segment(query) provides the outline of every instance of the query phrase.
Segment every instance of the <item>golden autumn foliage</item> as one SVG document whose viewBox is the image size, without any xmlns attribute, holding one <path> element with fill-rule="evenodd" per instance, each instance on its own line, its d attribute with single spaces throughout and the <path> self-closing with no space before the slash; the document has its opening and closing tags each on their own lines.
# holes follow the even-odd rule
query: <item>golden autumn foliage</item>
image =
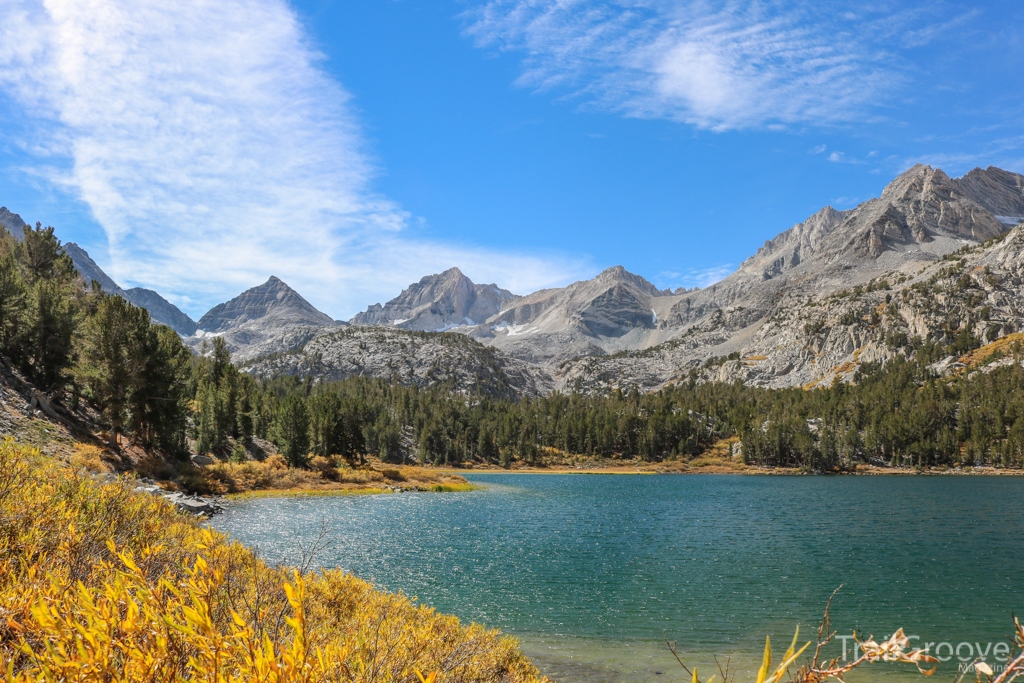
<svg viewBox="0 0 1024 683">
<path fill-rule="evenodd" d="M 105 484 L 7 440 L 0 447 L 0 660 L 5 664 L 0 676 L 7 683 L 72 681 L 113 683 L 207 681 L 214 683 L 253 681 L 312 683 L 322 681 L 415 683 L 425 680 L 435 682 L 544 682 L 533 665 L 521 654 L 515 641 L 478 625 L 462 626 L 457 619 L 416 604 L 399 594 L 387 594 L 340 570 L 310 574 L 266 565 L 249 550 L 176 511 L 160 499 L 134 493 L 123 483 Z"/>
<path fill-rule="evenodd" d="M 313 456 L 308 459 L 308 469 L 289 467 L 283 456 L 275 454 L 262 461 L 250 460 L 242 463 L 218 462 L 195 470 L 182 480 L 188 489 L 206 494 L 237 494 L 262 491 L 325 491 L 355 489 L 380 491 L 381 487 L 448 492 L 475 490 L 464 478 L 453 473 L 433 471 L 425 467 L 394 466 L 375 464 L 353 467 L 340 457 Z M 103 471 L 88 467 L 92 471 Z"/>
</svg>

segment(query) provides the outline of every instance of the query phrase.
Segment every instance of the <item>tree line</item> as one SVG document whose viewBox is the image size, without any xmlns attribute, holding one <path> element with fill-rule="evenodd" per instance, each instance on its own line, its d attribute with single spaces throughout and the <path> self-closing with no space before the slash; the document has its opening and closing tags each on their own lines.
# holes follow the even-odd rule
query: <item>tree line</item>
<svg viewBox="0 0 1024 683">
<path fill-rule="evenodd" d="M 653 393 L 616 390 L 603 395 L 559 394 L 516 401 L 458 394 L 445 387 L 405 387 L 380 379 L 356 378 L 324 384 L 293 377 L 280 377 L 262 385 L 286 408 L 299 444 L 289 452 L 328 455 L 348 448 L 350 453 L 370 452 L 392 462 L 415 461 L 449 465 L 475 460 L 504 465 L 517 461 L 538 464 L 548 449 L 574 454 L 658 461 L 698 456 L 721 438 L 740 436 L 743 460 L 751 464 L 822 471 L 849 469 L 860 463 L 914 467 L 986 464 L 1005 467 L 1024 467 L 1024 369 L 1020 364 L 1024 349 L 1014 348 L 1017 362 L 976 371 L 967 376 L 937 377 L 927 366 L 948 350 L 931 346 L 912 359 L 897 359 L 884 366 L 864 366 L 851 384 L 839 383 L 818 390 L 755 388 L 740 384 L 698 383 L 692 379 Z M 286 444 L 285 432 L 278 432 L 278 444 Z"/>
<path fill-rule="evenodd" d="M 694 375 L 656 393 L 616 390 L 601 394 L 559 394 L 514 400 L 460 393 L 444 382 L 428 388 L 408 387 L 382 379 L 355 378 L 329 383 L 289 375 L 261 381 L 235 368 L 223 339 L 217 338 L 194 355 L 167 326 L 152 324 L 148 312 L 79 279 L 53 228 L 25 228 L 21 241 L 0 233 L 0 354 L 48 394 L 73 406 L 85 401 L 99 413 L 113 444 L 119 438 L 184 459 L 193 451 L 244 459 L 249 440 L 270 439 L 293 466 L 302 467 L 312 454 L 359 460 L 372 453 L 386 461 L 456 465 L 466 461 L 540 463 L 551 449 L 568 454 L 659 460 L 697 456 L 722 437 L 740 436 L 746 462 L 832 471 L 864 462 L 925 466 L 983 463 L 1020 468 L 1024 460 L 1024 372 L 1019 363 L 993 365 L 963 376 L 937 378 L 927 365 L 947 354 L 978 346 L 979 341 L 957 339 L 949 346 L 919 343 L 910 357 L 879 366 L 862 366 L 853 382 L 810 391 L 696 382 Z M 1015 345 L 1006 350 L 1019 361 L 1023 350 Z"/>
</svg>

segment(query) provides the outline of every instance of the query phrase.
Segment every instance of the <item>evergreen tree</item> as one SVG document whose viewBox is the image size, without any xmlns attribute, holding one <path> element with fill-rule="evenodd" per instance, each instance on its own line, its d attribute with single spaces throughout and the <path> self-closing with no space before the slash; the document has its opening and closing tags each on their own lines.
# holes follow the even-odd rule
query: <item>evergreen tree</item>
<svg viewBox="0 0 1024 683">
<path fill-rule="evenodd" d="M 17 361 L 20 348 L 20 337 L 26 314 L 26 286 L 21 275 L 15 255 L 13 239 L 5 232 L 0 235 L 0 353 Z"/>
<path fill-rule="evenodd" d="M 304 396 L 289 396 L 280 403 L 274 426 L 274 441 L 292 467 L 300 467 L 305 465 L 309 449 L 309 416 Z"/>
<path fill-rule="evenodd" d="M 10 271 L 10 260 L 0 264 L 0 269 L 9 271 L 0 276 L 5 281 L 3 285 L 14 298 L 5 306 L 13 309 L 10 313 L 4 312 L 9 334 L 12 321 L 18 332 L 8 341 L 14 343 L 7 350 L 21 369 L 46 391 L 64 388 L 65 372 L 72 366 L 73 356 L 72 340 L 78 323 L 77 275 L 70 258 L 63 250 L 51 227 L 43 228 L 38 223 L 35 229 L 24 227 L 23 241 L 13 247 L 19 278 Z M 14 313 L 20 309 L 20 316 Z"/>
<path fill-rule="evenodd" d="M 196 451 L 202 454 L 221 451 L 227 445 L 227 435 L 223 427 L 227 420 L 225 416 L 226 410 L 222 393 L 217 384 L 210 379 L 199 382 L 195 400 L 196 424 L 195 445 Z"/>
<path fill-rule="evenodd" d="M 76 378 L 87 390 L 88 396 L 100 409 L 110 428 L 110 443 L 116 445 L 117 436 L 122 433 L 131 409 L 139 410 L 137 403 L 140 378 L 144 377 L 148 360 L 149 314 L 117 296 L 103 296 L 93 315 L 88 318 L 82 328 L 80 338 L 80 359 L 76 369 Z"/>
</svg>

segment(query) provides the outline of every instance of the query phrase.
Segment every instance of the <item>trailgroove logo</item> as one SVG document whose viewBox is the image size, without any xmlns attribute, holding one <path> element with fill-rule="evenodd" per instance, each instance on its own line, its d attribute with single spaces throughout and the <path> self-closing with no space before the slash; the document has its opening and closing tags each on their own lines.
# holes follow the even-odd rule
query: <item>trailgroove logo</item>
<svg viewBox="0 0 1024 683">
<path fill-rule="evenodd" d="M 996 662 L 988 664 L 993 671 L 1002 671 L 1009 659 L 1012 648 L 1012 643 L 1005 641 L 983 643 L 962 641 L 958 643 L 942 641 L 940 642 L 924 642 L 920 649 L 942 662 L 948 662 L 955 659 L 959 661 L 959 671 L 972 671 L 976 662 Z M 842 640 L 842 661 L 857 660 L 861 655 L 859 640 L 853 636 L 838 635 L 837 639 Z M 910 642 L 921 641 L 921 637 L 912 635 L 906 637 Z"/>
</svg>

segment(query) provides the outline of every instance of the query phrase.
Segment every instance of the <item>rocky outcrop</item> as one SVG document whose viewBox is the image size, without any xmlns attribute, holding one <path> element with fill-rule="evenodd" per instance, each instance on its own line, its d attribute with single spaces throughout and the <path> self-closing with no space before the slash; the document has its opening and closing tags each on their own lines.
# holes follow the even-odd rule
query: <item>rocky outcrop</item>
<svg viewBox="0 0 1024 683">
<path fill-rule="evenodd" d="M 70 256 L 79 275 L 87 286 L 96 281 L 106 293 L 125 296 L 125 291 L 96 264 L 86 251 L 73 242 L 63 244 L 64 251 Z"/>
<path fill-rule="evenodd" d="M 12 212 L 5 207 L 0 207 L 0 225 L 17 240 L 23 239 L 23 229 L 26 223 L 19 215 Z"/>
<path fill-rule="evenodd" d="M 409 331 L 381 326 L 353 326 L 346 329 L 322 332 L 305 343 L 301 348 L 257 358 L 241 363 L 241 370 L 262 377 L 272 377 L 280 374 L 318 377 L 326 381 L 362 376 L 393 380 L 407 386 L 431 386 L 443 384 L 458 392 L 505 398 L 542 395 L 551 389 L 551 380 L 544 371 L 521 360 L 510 358 L 463 335 L 452 333 L 430 333 Z"/>
<path fill-rule="evenodd" d="M 219 498 L 205 497 L 194 494 L 188 494 L 176 491 L 169 491 L 160 487 L 153 480 L 146 478 L 141 478 L 135 481 L 134 492 L 145 493 L 163 498 L 173 505 L 180 511 L 188 513 L 198 517 L 208 517 L 218 513 L 225 509 L 223 500 Z"/>
<path fill-rule="evenodd" d="M 457 268 L 452 268 L 439 274 L 427 276 L 406 289 L 397 297 L 389 301 L 383 306 L 376 304 L 351 319 L 349 323 L 357 325 L 389 325 L 409 330 L 430 331 L 443 331 L 462 326 L 473 326 L 484 322 L 500 311 L 503 304 L 516 298 L 513 294 L 492 284 L 476 285 Z"/>
</svg>

